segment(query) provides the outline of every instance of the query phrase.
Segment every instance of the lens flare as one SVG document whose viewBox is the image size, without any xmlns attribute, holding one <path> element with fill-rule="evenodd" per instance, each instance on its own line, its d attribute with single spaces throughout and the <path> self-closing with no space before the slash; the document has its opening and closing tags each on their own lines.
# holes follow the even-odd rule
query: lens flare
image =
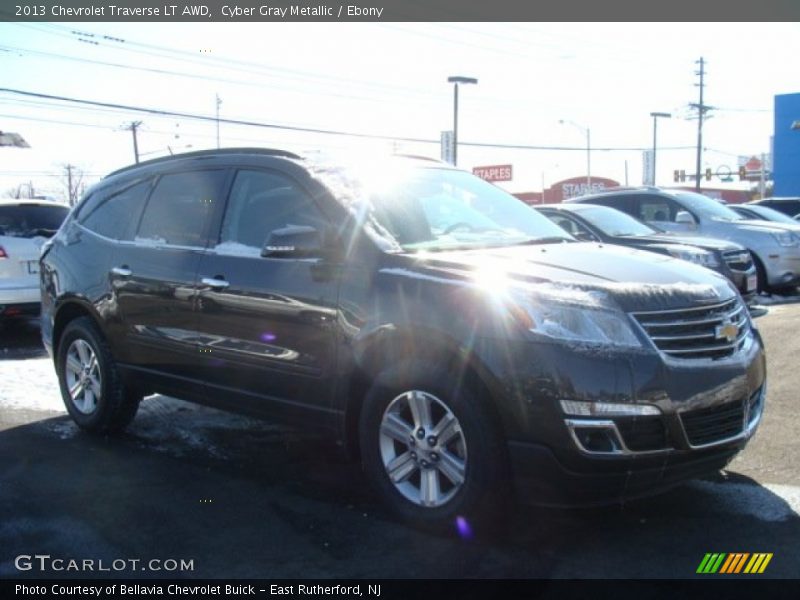
<svg viewBox="0 0 800 600">
<path fill-rule="evenodd" d="M 456 521 L 456 528 L 460 537 L 463 539 L 471 539 L 473 536 L 472 529 L 465 517 L 457 516 Z"/>
<path fill-rule="evenodd" d="M 277 336 L 272 333 L 268 332 L 264 332 L 266 333 L 261 334 L 260 338 L 263 342 L 267 343 L 274 342 L 277 338 Z"/>
</svg>

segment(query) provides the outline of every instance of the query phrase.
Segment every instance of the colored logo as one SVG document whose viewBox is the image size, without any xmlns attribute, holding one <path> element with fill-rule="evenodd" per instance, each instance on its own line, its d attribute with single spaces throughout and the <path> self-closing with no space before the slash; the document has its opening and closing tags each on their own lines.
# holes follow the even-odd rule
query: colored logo
<svg viewBox="0 0 800 600">
<path fill-rule="evenodd" d="M 715 335 L 716 339 L 726 339 L 729 343 L 735 341 L 739 332 L 739 327 L 730 321 L 726 321 L 715 328 Z"/>
<path fill-rule="evenodd" d="M 707 553 L 704 557 L 697 569 L 696 573 L 703 574 L 759 574 L 764 573 L 767 566 L 773 557 L 773 553 Z"/>
</svg>

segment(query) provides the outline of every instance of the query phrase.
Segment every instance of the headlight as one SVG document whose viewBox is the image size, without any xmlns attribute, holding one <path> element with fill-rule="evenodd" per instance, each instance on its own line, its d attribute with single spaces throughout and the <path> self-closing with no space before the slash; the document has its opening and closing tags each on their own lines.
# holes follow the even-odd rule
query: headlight
<svg viewBox="0 0 800 600">
<path fill-rule="evenodd" d="M 797 246 L 800 241 L 797 236 L 792 233 L 788 231 L 782 231 L 778 232 L 772 233 L 772 235 L 779 245 L 786 247 L 790 247 Z"/>
<path fill-rule="evenodd" d="M 532 292 L 520 290 L 514 296 L 516 312 L 522 311 L 525 325 L 530 332 L 555 339 L 608 346 L 629 347 L 643 347 L 633 329 L 628 316 L 612 304 L 605 293 L 597 292 L 588 292 L 580 290 L 553 289 L 543 293 L 540 289 Z"/>
<path fill-rule="evenodd" d="M 715 268 L 720 266 L 720 263 L 714 253 L 701 249 L 692 249 L 668 248 L 668 251 L 671 256 L 710 268 Z"/>
</svg>

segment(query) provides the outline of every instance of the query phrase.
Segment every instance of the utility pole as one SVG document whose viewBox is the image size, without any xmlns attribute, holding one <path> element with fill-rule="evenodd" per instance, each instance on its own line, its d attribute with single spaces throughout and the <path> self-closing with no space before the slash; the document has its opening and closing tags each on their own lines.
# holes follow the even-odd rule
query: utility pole
<svg viewBox="0 0 800 600">
<path fill-rule="evenodd" d="M 72 176 L 73 165 L 68 164 L 63 167 L 67 170 L 68 193 L 68 201 L 70 206 L 73 206 L 75 202 L 74 199 Z"/>
<path fill-rule="evenodd" d="M 704 104 L 704 90 L 705 62 L 702 56 L 696 63 L 700 65 L 699 70 L 694 73 L 699 76 L 699 83 L 695 84 L 699 89 L 699 103 L 693 103 L 689 106 L 698 110 L 698 127 L 695 182 L 695 190 L 699 192 L 701 185 L 702 149 L 702 130 L 705 113 L 713 108 Z"/>
<path fill-rule="evenodd" d="M 128 129 L 132 132 L 135 160 L 138 165 L 139 162 L 139 156 L 137 136 L 137 129 L 142 125 L 142 121 L 131 121 L 127 127 L 124 127 L 124 129 Z"/>
<path fill-rule="evenodd" d="M 220 106 L 222 103 L 222 101 L 218 95 L 219 94 L 215 94 L 216 100 L 216 135 L 217 149 L 221 148 L 220 147 L 220 131 L 219 112 Z"/>
</svg>

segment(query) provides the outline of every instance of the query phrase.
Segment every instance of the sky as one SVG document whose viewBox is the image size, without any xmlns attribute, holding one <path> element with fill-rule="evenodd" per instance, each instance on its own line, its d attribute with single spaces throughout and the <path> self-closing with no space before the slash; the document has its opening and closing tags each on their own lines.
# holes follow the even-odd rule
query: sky
<svg viewBox="0 0 800 600">
<path fill-rule="evenodd" d="M 460 87 L 458 167 L 512 164 L 513 180 L 499 185 L 512 192 L 538 191 L 557 181 L 587 175 L 587 129 L 591 140 L 591 175 L 634 185 L 642 184 L 643 150 L 653 147 L 653 112 L 669 112 L 673 118 L 658 121 L 657 183 L 671 186 L 674 169 L 694 173 L 698 123 L 688 104 L 698 102 L 698 59 L 705 58 L 705 103 L 713 107 L 704 128 L 703 168 L 737 170 L 739 157 L 769 153 L 775 94 L 800 92 L 795 57 L 800 56 L 800 23 L 227 23 L 0 23 L 0 88 L 215 117 L 217 95 L 221 117 L 276 125 L 383 136 L 379 139 L 220 124 L 220 146 L 265 146 L 297 151 L 392 153 L 398 152 L 440 157 L 439 135 L 453 126 L 453 88 L 447 76 L 459 75 L 477 78 L 479 84 Z M 130 122 L 141 121 L 137 139 L 142 160 L 179 152 L 216 147 L 216 123 L 87 106 L 0 92 L 0 131 L 21 133 L 30 149 L 0 148 L 0 193 L 31 181 L 39 194 L 64 195 L 64 164 L 75 165 L 90 183 L 134 160 Z M 471 143 L 551 147 L 547 150 L 475 147 Z M 738 181 L 720 187 L 744 188 Z"/>
</svg>

